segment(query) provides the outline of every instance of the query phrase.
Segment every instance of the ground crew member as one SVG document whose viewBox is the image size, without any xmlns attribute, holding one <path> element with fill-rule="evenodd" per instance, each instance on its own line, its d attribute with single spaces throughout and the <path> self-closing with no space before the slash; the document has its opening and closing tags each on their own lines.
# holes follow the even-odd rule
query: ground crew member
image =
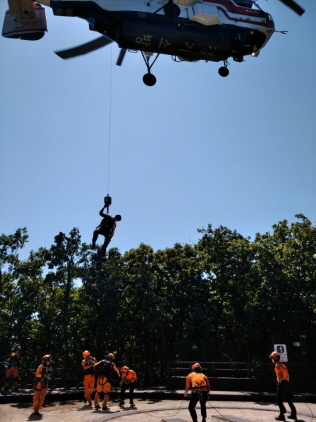
<svg viewBox="0 0 316 422">
<path fill-rule="evenodd" d="M 34 412 L 33 413 L 34 415 L 41 416 L 39 411 L 43 404 L 47 393 L 47 386 L 49 378 L 49 372 L 50 370 L 49 366 L 53 361 L 51 355 L 47 354 L 42 357 L 42 363 L 38 367 L 36 371 L 36 379 L 34 385 L 33 408 Z"/>
<path fill-rule="evenodd" d="M 95 358 L 91 356 L 89 351 L 85 350 L 82 354 L 83 358 L 81 365 L 82 365 L 84 376 L 83 382 L 84 390 L 84 402 L 88 401 L 89 407 L 90 405 L 91 407 L 92 403 L 90 396 L 94 389 L 94 382 L 95 384 L 94 375 L 94 366 L 97 362 L 96 358 Z"/>
<path fill-rule="evenodd" d="M 127 389 L 129 389 L 129 394 L 130 406 L 134 408 L 135 405 L 133 401 L 133 394 L 137 377 L 136 373 L 132 370 L 127 367 L 128 366 L 123 366 L 120 371 L 121 375 L 121 380 L 120 387 L 121 385 L 120 399 L 119 403 L 121 406 L 125 404 L 124 399 L 124 394 Z"/>
<path fill-rule="evenodd" d="M 13 379 L 14 391 L 18 391 L 19 381 L 19 370 L 20 362 L 22 361 L 21 352 L 21 346 L 18 344 L 12 348 L 10 355 L 10 358 L 8 364 L 8 368 L 6 371 L 5 378 L 4 389 L 7 389 L 11 378 Z"/>
<path fill-rule="evenodd" d="M 277 381 L 277 393 L 276 397 L 277 401 L 280 411 L 280 415 L 274 418 L 279 421 L 286 421 L 284 414 L 286 413 L 286 409 L 283 403 L 284 398 L 287 401 L 291 410 L 291 414 L 287 418 L 296 420 L 297 416 L 296 409 L 293 403 L 293 393 L 290 387 L 289 380 L 289 374 L 287 369 L 285 365 L 280 362 L 280 354 L 274 350 L 269 356 L 272 361 L 276 375 Z"/>
<path fill-rule="evenodd" d="M 111 388 L 111 379 L 120 379 L 120 373 L 114 362 L 113 362 L 115 358 L 114 354 L 110 353 L 101 361 L 96 363 L 94 367 L 95 371 L 95 389 L 91 396 L 94 400 L 95 409 L 100 409 L 101 407 L 99 404 L 99 398 L 103 401 L 102 410 L 108 410 L 107 404 L 109 399 Z"/>
<path fill-rule="evenodd" d="M 121 221 L 121 216 L 119 215 L 114 216 L 116 217 L 112 217 L 107 214 L 103 212 L 106 207 L 106 205 L 100 210 L 99 215 L 103 217 L 103 219 L 100 224 L 100 225 L 96 227 L 95 231 L 93 232 L 92 245 L 93 250 L 95 247 L 95 243 L 97 240 L 99 234 L 103 235 L 104 237 L 104 242 L 102 246 L 102 255 L 105 255 L 107 246 L 108 246 L 111 240 L 114 235 L 115 230 L 117 221 Z"/>
<path fill-rule="evenodd" d="M 191 394 L 189 406 L 188 408 L 193 422 L 198 422 L 197 415 L 195 408 L 198 401 L 200 401 L 202 420 L 202 422 L 206 422 L 207 413 L 206 412 L 206 404 L 207 396 L 210 390 L 210 384 L 208 378 L 202 373 L 202 369 L 200 363 L 196 363 L 191 366 L 193 371 L 187 376 L 186 380 L 186 384 L 185 388 L 184 397 L 187 397 L 189 389 L 191 388 Z"/>
</svg>

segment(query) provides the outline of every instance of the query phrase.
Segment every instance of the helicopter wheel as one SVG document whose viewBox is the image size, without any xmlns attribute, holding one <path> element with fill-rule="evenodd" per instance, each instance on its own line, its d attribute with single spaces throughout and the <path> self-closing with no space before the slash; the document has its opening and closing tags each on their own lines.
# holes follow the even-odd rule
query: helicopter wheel
<svg viewBox="0 0 316 422">
<path fill-rule="evenodd" d="M 229 73 L 229 71 L 227 67 L 225 66 L 223 66 L 219 68 L 218 71 L 219 75 L 223 77 L 227 77 Z"/>
<path fill-rule="evenodd" d="M 156 82 L 156 78 L 153 74 L 149 73 L 148 73 L 143 76 L 143 82 L 148 86 L 154 86 Z"/>
</svg>

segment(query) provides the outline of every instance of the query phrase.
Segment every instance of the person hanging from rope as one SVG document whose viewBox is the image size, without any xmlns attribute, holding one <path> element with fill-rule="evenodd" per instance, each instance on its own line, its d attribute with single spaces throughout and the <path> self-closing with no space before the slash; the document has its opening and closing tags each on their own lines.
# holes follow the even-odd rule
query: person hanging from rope
<svg viewBox="0 0 316 422">
<path fill-rule="evenodd" d="M 291 410 L 291 414 L 287 418 L 290 419 L 297 420 L 297 414 L 296 409 L 293 403 L 293 396 L 294 396 L 289 383 L 289 373 L 286 366 L 280 362 L 280 353 L 274 350 L 269 357 L 274 365 L 274 368 L 277 380 L 277 396 L 276 394 L 277 401 L 280 411 L 279 417 L 274 418 L 279 421 L 286 421 L 284 414 L 286 413 L 286 409 L 283 403 L 284 398 L 287 401 Z"/>
<path fill-rule="evenodd" d="M 116 227 L 116 223 L 117 221 L 121 221 L 121 215 L 116 215 L 115 217 L 111 217 L 110 215 L 104 213 L 104 209 L 108 206 L 104 205 L 104 207 L 100 210 L 99 215 L 103 217 L 103 218 L 99 226 L 97 226 L 93 233 L 92 244 L 92 248 L 94 249 L 96 245 L 95 244 L 99 235 L 103 235 L 104 237 L 104 242 L 101 249 L 103 257 L 105 255 L 107 246 L 108 246 L 114 234 Z"/>
<path fill-rule="evenodd" d="M 198 422 L 197 415 L 195 408 L 199 400 L 200 401 L 201 413 L 202 418 L 202 422 L 206 422 L 207 413 L 206 412 L 206 404 L 207 398 L 210 388 L 210 384 L 208 378 L 202 372 L 202 366 L 198 363 L 194 363 L 191 368 L 193 371 L 187 376 L 186 380 L 186 384 L 185 388 L 184 397 L 187 397 L 189 389 L 191 388 L 191 393 L 190 400 L 188 408 L 193 422 Z"/>
</svg>

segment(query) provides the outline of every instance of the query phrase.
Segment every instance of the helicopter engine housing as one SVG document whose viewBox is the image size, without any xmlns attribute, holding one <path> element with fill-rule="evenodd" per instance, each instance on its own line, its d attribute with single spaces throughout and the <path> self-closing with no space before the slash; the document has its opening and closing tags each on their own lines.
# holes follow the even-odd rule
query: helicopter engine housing
<svg viewBox="0 0 316 422">
<path fill-rule="evenodd" d="M 47 31 L 47 23 L 45 10 L 39 3 L 30 2 L 29 6 L 30 10 L 26 14 L 20 18 L 17 18 L 9 9 L 5 14 L 2 32 L 2 35 L 7 38 L 11 38 L 34 41 L 41 39 Z"/>
</svg>

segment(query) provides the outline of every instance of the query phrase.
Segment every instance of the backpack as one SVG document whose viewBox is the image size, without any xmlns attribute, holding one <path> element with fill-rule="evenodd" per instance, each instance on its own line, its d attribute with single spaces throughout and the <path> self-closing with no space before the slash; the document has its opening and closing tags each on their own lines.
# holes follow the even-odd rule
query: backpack
<svg viewBox="0 0 316 422">
<path fill-rule="evenodd" d="M 104 359 L 94 366 L 94 372 L 95 378 L 102 376 L 104 376 L 108 378 L 108 379 L 111 377 L 113 364 L 110 360 L 106 359 Z"/>
</svg>

